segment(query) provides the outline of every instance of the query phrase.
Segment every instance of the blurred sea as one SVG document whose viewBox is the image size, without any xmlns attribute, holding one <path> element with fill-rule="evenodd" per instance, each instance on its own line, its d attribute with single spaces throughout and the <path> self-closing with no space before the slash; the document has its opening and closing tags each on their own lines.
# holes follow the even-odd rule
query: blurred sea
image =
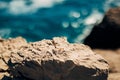
<svg viewBox="0 0 120 80">
<path fill-rule="evenodd" d="M 25 38 L 29 41 L 37 41 L 45 38 L 50 39 L 53 37 L 58 36 L 66 36 L 70 42 L 83 42 L 84 38 L 88 35 L 93 27 L 93 25 L 100 23 L 103 17 L 105 12 L 110 8 L 112 7 L 116 7 L 120 6 L 120 0 L 0 0 L 0 35 L 2 38 L 6 38 L 13 37 L 21 36 Z"/>
</svg>

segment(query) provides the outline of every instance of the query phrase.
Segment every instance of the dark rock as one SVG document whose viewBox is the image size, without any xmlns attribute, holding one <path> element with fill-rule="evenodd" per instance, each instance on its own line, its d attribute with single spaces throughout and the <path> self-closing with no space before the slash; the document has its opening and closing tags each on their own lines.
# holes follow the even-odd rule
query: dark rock
<svg viewBox="0 0 120 80">
<path fill-rule="evenodd" d="M 99 24 L 94 26 L 94 27 L 92 31 L 89 36 L 85 39 L 84 44 L 88 45 L 92 48 L 99 48 L 108 49 L 112 49 L 119 48 L 120 46 L 120 7 L 118 8 L 113 8 L 108 11 L 105 15 L 102 22 Z"/>
</svg>

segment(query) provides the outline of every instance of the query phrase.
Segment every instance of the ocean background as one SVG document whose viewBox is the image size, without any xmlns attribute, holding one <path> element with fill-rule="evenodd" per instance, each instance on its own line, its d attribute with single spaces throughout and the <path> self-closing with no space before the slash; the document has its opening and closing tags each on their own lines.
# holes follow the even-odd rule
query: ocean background
<svg viewBox="0 0 120 80">
<path fill-rule="evenodd" d="M 71 42 L 78 42 L 82 43 L 87 36 L 88 36 L 92 29 L 94 25 L 95 25 L 101 22 L 103 18 L 106 11 L 113 7 L 117 7 L 120 6 L 120 0 L 0 0 L 0 37 L 4 38 L 8 38 L 12 37 L 12 38 L 20 36 L 24 37 L 28 41 L 38 41 L 44 39 L 50 39 L 54 37 L 63 36 L 67 37 L 70 43 Z"/>
</svg>

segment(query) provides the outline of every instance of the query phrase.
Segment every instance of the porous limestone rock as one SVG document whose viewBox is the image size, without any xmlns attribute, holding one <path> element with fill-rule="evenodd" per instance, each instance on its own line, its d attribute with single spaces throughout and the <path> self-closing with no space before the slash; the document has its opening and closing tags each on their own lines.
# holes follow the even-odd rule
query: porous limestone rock
<svg viewBox="0 0 120 80">
<path fill-rule="evenodd" d="M 23 46 L 19 49 L 17 50 L 11 51 L 11 53 L 9 61 L 8 61 L 10 65 L 9 64 L 10 75 L 14 76 L 12 77 L 15 78 L 22 78 L 26 80 L 107 80 L 108 74 L 108 68 L 109 68 L 108 64 L 104 58 L 97 54 L 94 54 L 92 50 L 88 47 L 82 44 L 71 44 L 67 42 L 66 38 L 54 38 L 51 40 L 44 40 L 37 42 L 30 43 L 27 45 Z"/>
<path fill-rule="evenodd" d="M 116 50 L 106 50 L 98 49 L 94 49 L 93 51 L 98 54 L 105 58 L 109 64 L 110 69 L 109 72 L 112 73 L 120 73 L 120 49 Z"/>
<path fill-rule="evenodd" d="M 120 49 L 114 50 L 106 50 L 98 49 L 94 49 L 93 51 L 98 54 L 99 54 L 105 58 L 109 64 L 110 69 L 109 70 L 109 75 L 108 80 L 120 80 Z"/>
<path fill-rule="evenodd" d="M 5 76 L 9 76 L 9 73 L 7 71 L 9 67 L 7 63 L 8 63 L 9 59 L 10 59 L 11 51 L 17 50 L 22 46 L 27 44 L 26 40 L 21 37 L 16 37 L 18 38 L 9 39 L 5 40 L 7 39 L 0 39 L 0 80 Z"/>
</svg>

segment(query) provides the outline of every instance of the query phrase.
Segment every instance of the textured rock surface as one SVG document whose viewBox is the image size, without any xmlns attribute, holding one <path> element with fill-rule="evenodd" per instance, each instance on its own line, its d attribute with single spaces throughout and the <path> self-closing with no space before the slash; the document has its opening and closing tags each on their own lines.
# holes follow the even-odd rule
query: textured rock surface
<svg viewBox="0 0 120 80">
<path fill-rule="evenodd" d="M 104 18 L 102 22 L 99 24 L 95 26 L 94 27 L 90 35 L 85 39 L 84 43 L 87 45 L 88 45 L 93 48 L 105 48 L 103 49 L 108 48 L 112 49 L 116 48 L 120 48 L 120 37 L 119 39 L 120 31 L 120 7 L 118 8 L 113 8 L 111 9 L 106 13 Z"/>
<path fill-rule="evenodd" d="M 108 79 L 109 80 L 120 80 L 120 49 L 114 50 L 106 50 L 96 49 L 92 51 L 94 51 L 94 52 L 101 55 L 108 61 L 110 68 L 110 73 Z"/>
<path fill-rule="evenodd" d="M 1 53 L 2 60 L 4 64 L 8 67 L 4 69 L 5 71 L 1 73 L 0 71 L 0 76 L 3 75 L 5 74 L 7 76 L 11 76 L 11 79 L 18 80 L 107 80 L 108 74 L 108 68 L 109 68 L 107 63 L 100 55 L 94 54 L 90 48 L 82 44 L 71 44 L 67 42 L 65 38 L 53 38 L 53 40 L 44 40 L 37 42 L 30 43 L 26 44 L 26 43 L 22 38 L 22 42 L 18 40 L 17 39 L 19 38 L 16 38 L 17 42 L 16 41 L 14 42 L 15 39 L 7 40 L 9 41 L 7 42 L 12 41 L 10 45 L 11 47 L 10 51 L 7 46 L 7 51 L 6 49 L 5 53 Z M 7 79 L 4 75 L 4 78 L 1 79 L 3 80 L 7 80 Z M 16 47 L 19 44 L 22 46 Z M 15 44 L 14 48 L 12 48 L 14 44 Z M 1 47 L 4 49 L 2 45 Z M 6 74 L 5 73 L 7 72 L 7 74 Z"/>
<path fill-rule="evenodd" d="M 108 62 L 110 66 L 110 73 L 113 73 L 120 72 L 120 49 L 116 50 L 107 50 L 95 49 L 94 52 L 99 54 L 105 58 Z"/>
<path fill-rule="evenodd" d="M 6 74 L 6 76 L 10 76 L 9 75 L 6 70 L 9 68 L 9 67 L 6 62 L 8 62 L 10 58 L 11 52 L 12 51 L 17 50 L 22 46 L 27 44 L 25 40 L 23 38 L 19 37 L 17 38 L 5 40 L 6 39 L 0 39 L 0 79 L 1 80 L 1 78 L 3 78 Z"/>
<path fill-rule="evenodd" d="M 15 49 L 17 49 L 26 44 L 27 44 L 25 39 L 24 39 L 21 37 L 16 37 L 18 38 L 9 39 L 5 40 L 7 39 L 0 39 L 0 53 L 3 52 L 5 52 L 7 50 L 11 51 Z"/>
</svg>

